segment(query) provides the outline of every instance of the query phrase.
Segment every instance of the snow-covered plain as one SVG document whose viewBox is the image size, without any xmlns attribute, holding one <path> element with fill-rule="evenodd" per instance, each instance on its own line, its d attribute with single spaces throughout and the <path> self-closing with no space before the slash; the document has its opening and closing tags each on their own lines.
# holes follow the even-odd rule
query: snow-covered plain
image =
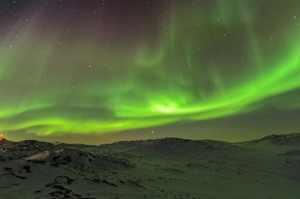
<svg viewBox="0 0 300 199">
<path fill-rule="evenodd" d="M 206 140 L 196 141 L 173 138 L 141 141 L 127 141 L 98 146 L 59 144 L 53 144 L 44 142 L 32 141 L 12 142 L 5 140 L 0 140 L 0 198 L 9 199 L 53 198 L 88 199 L 124 198 L 133 199 L 149 198 L 192 199 L 300 199 L 300 134 L 290 134 L 288 135 L 272 135 L 258 140 L 240 143 L 230 143 Z"/>
</svg>

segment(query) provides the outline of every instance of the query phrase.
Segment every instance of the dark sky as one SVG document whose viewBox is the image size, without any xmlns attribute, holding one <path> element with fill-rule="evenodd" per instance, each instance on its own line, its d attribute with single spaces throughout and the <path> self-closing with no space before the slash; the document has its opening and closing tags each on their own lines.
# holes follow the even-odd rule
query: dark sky
<svg viewBox="0 0 300 199">
<path fill-rule="evenodd" d="M 229 141 L 238 141 L 257 138 L 274 133 L 284 133 L 300 132 L 300 98 L 299 94 L 300 82 L 300 39 L 299 0 L 256 0 L 98 0 L 0 0 L 0 67 L 0 129 L 8 139 L 16 140 L 27 139 L 36 139 L 50 141 L 75 142 L 98 144 L 122 140 L 176 137 L 195 139 L 213 139 Z"/>
</svg>

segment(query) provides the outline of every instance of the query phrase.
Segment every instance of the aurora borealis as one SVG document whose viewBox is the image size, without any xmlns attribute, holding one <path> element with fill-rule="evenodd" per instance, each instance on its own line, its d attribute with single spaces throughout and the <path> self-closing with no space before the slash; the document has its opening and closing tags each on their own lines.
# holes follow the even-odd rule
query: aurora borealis
<svg viewBox="0 0 300 199">
<path fill-rule="evenodd" d="M 12 139 L 39 137 L 43 139 L 55 139 L 66 141 L 73 136 L 85 143 L 85 137 L 109 140 L 173 136 L 196 138 L 215 138 L 215 133 L 222 139 L 232 139 L 235 135 L 237 140 L 248 137 L 273 133 L 299 132 L 300 128 L 299 98 L 300 78 L 300 28 L 299 1 L 293 0 L 279 1 L 215 0 L 77 0 L 2 0 L 1 4 L 0 27 L 1 34 L 0 41 L 1 48 L 0 55 L 0 131 Z"/>
</svg>

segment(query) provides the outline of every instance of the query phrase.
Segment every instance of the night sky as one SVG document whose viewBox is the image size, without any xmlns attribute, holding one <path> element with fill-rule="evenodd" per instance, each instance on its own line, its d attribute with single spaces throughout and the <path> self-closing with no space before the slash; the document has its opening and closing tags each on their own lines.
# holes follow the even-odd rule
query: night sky
<svg viewBox="0 0 300 199">
<path fill-rule="evenodd" d="M 286 134 L 300 131 L 300 16 L 299 11 L 300 1 L 295 0 L 137 0 L 0 0 L 0 67 L 0 131 L 9 139 L 16 140 L 27 139 L 98 144 L 123 140 L 177 137 L 192 139 L 214 139 L 234 142 L 256 138 L 275 133 Z"/>
</svg>

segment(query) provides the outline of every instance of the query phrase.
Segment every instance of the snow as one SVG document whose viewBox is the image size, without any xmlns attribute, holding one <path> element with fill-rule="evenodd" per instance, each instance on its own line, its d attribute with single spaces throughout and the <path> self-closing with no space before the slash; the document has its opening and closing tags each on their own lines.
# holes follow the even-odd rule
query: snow
<svg viewBox="0 0 300 199">
<path fill-rule="evenodd" d="M 213 141 L 195 141 L 171 138 L 142 141 L 120 142 L 108 145 L 94 146 L 59 144 L 53 144 L 34 141 L 12 142 L 4 140 L 0 141 L 0 196 L 4 198 L 18 199 L 41 198 L 128 198 L 168 198 L 173 199 L 177 198 L 226 199 L 299 199 L 300 193 L 300 134 L 293 134 L 293 136 L 281 137 L 268 137 L 255 141 L 240 143 L 229 143 Z"/>
</svg>

